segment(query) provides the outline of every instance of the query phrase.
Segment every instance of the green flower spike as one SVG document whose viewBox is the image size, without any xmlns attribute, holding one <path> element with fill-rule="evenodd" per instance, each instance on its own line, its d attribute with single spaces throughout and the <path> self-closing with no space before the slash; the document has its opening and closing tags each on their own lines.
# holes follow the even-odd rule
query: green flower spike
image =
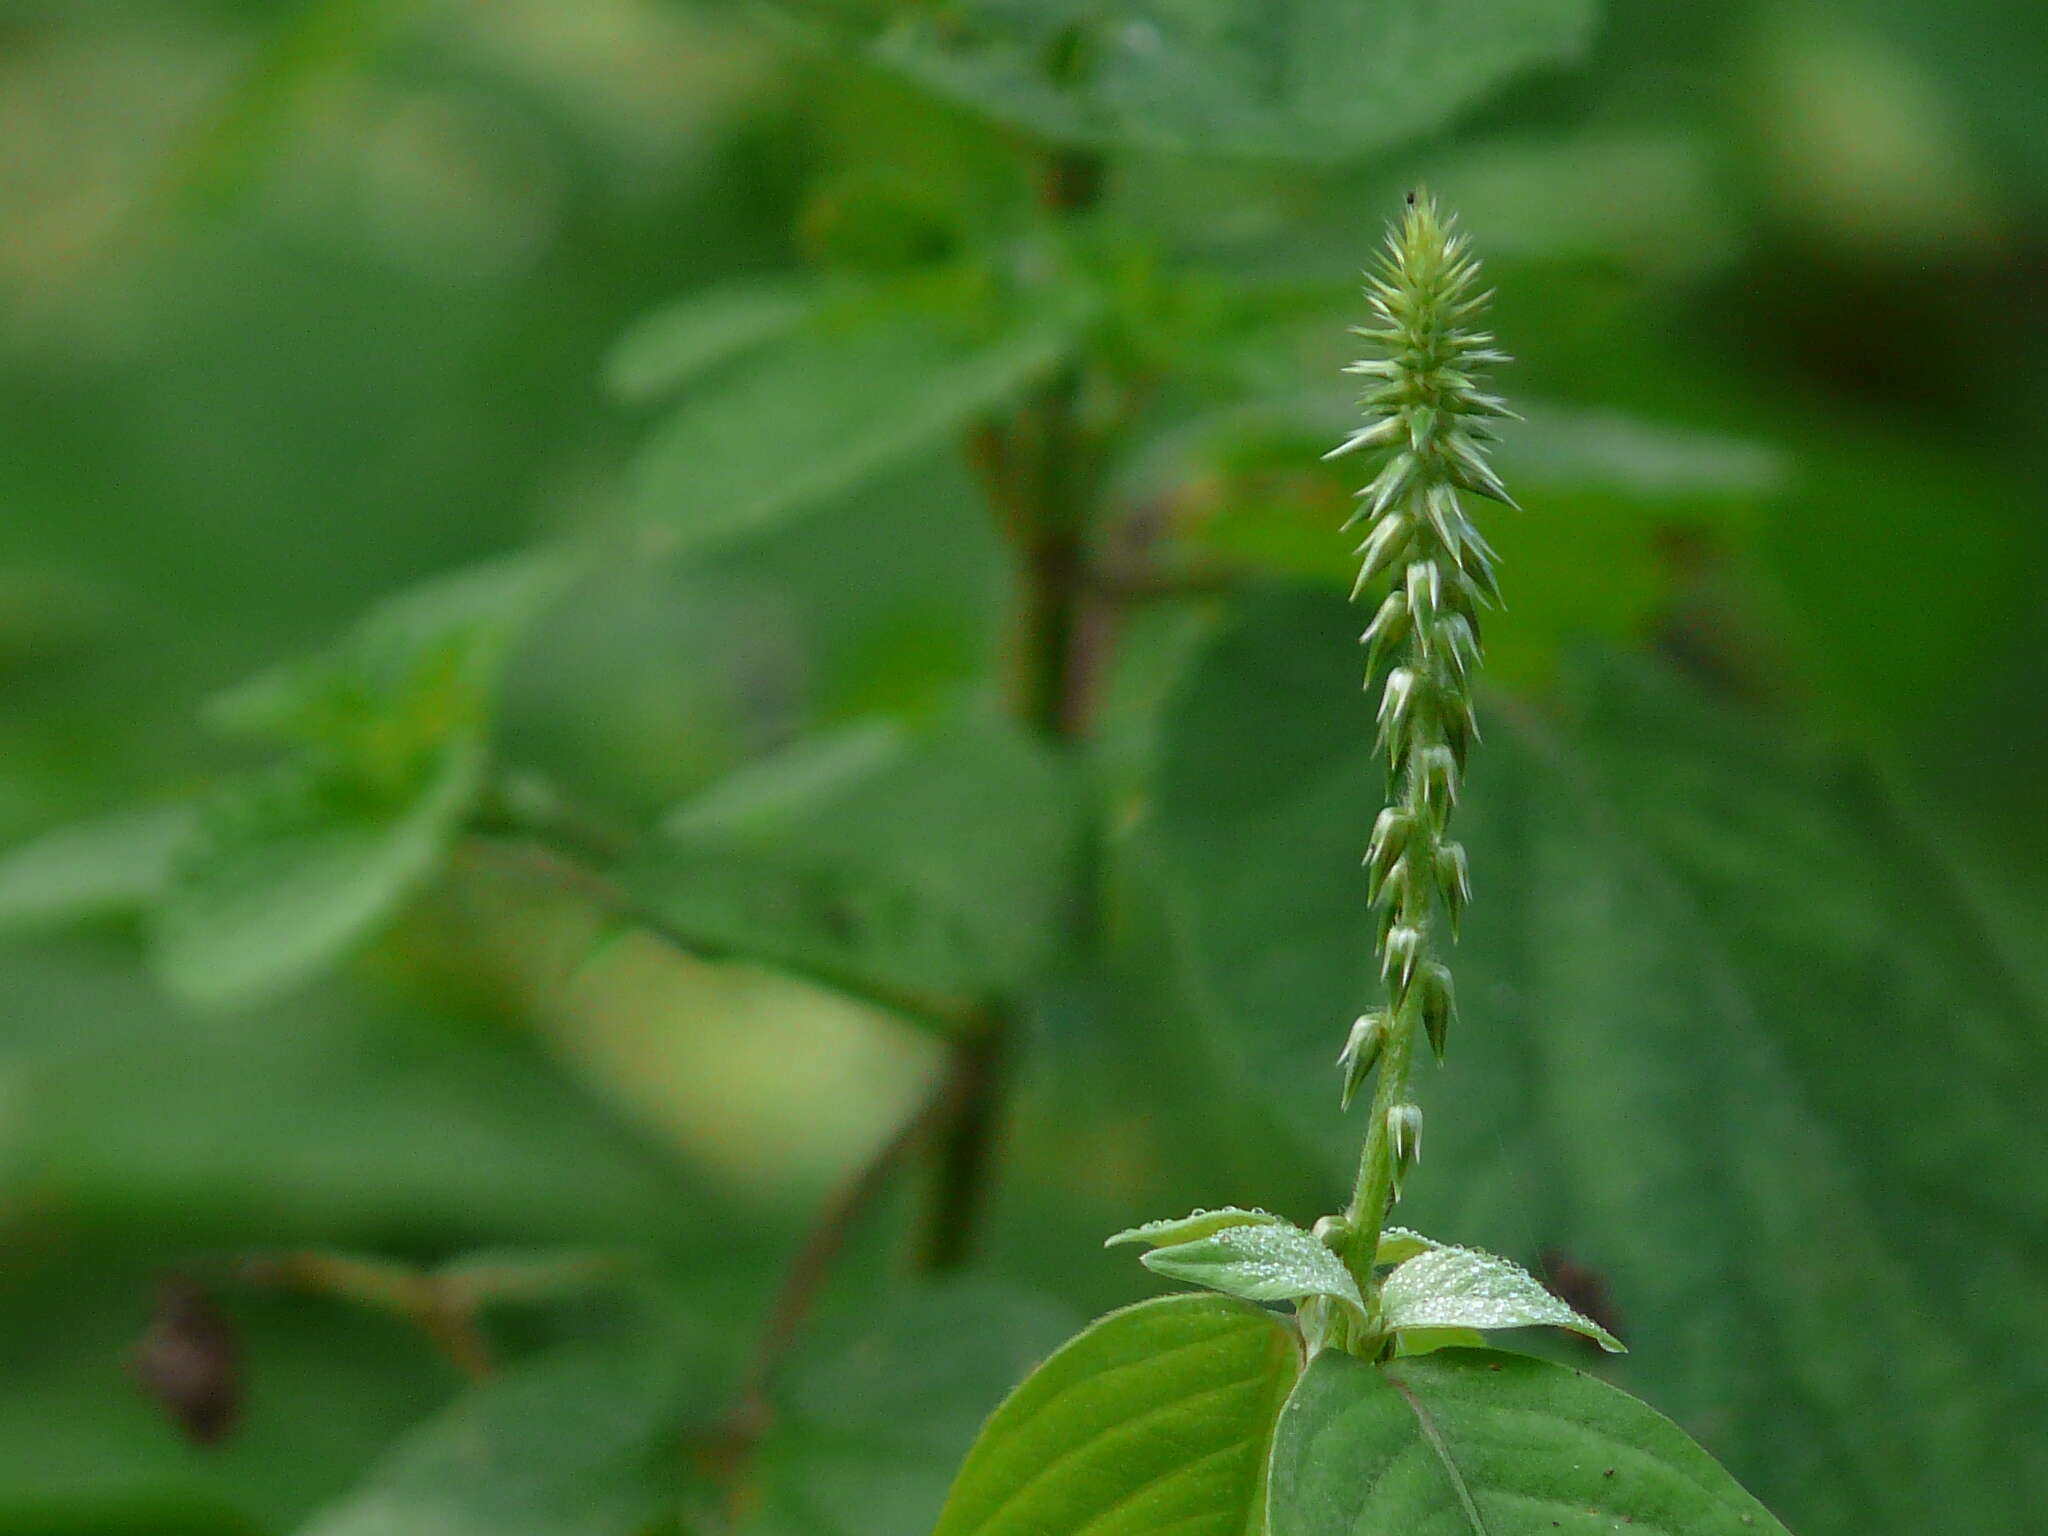
<svg viewBox="0 0 2048 1536">
<path fill-rule="evenodd" d="M 1355 1196 L 1348 1214 L 1345 1257 L 1356 1274 L 1370 1275 L 1382 1223 L 1419 1148 L 1421 1115 L 1409 1096 L 1409 1076 L 1419 1033 L 1440 1058 L 1454 1015 L 1452 974 L 1438 956 L 1441 930 L 1454 931 L 1470 895 L 1465 853 L 1447 834 L 1477 730 L 1471 687 L 1481 658 L 1482 611 L 1499 600 L 1494 553 L 1467 514 L 1466 493 L 1514 504 L 1486 458 L 1491 422 L 1513 414 L 1481 385 L 1483 371 L 1507 360 L 1478 324 L 1488 301 L 1464 238 L 1427 196 L 1412 195 L 1366 288 L 1375 323 L 1356 330 L 1379 354 L 1346 370 L 1363 378 L 1366 423 L 1328 456 L 1369 451 L 1379 462 L 1347 527 L 1365 524 L 1355 598 L 1384 580 L 1385 592 L 1361 640 L 1368 648 L 1367 687 L 1379 680 L 1378 731 L 1395 795 L 1373 826 L 1365 860 L 1387 998 L 1364 1043 L 1355 1032 L 1342 1061 L 1346 1104 L 1373 1071 L 1377 1082 Z"/>
<path fill-rule="evenodd" d="M 1373 823 L 1364 862 L 1387 1003 L 1356 1018 L 1338 1058 L 1343 1106 L 1376 1078 L 1356 1189 L 1345 1214 L 1320 1218 L 1308 1232 L 1268 1212 L 1227 1209 L 1144 1225 L 1110 1240 L 1151 1245 L 1142 1261 L 1157 1273 L 1253 1301 L 1292 1300 L 1307 1354 L 1336 1349 L 1371 1359 L 1481 1340 L 1478 1330 L 1546 1325 L 1575 1329 L 1613 1350 L 1621 1344 L 1509 1261 L 1384 1225 L 1405 1179 L 1421 1158 L 1424 1116 L 1408 1085 L 1418 1034 L 1440 1060 L 1457 1013 L 1452 973 L 1437 952 L 1440 926 L 1453 936 L 1471 895 L 1465 850 L 1446 836 L 1478 730 L 1471 691 L 1481 659 L 1481 611 L 1498 600 L 1494 554 L 1467 516 L 1465 492 L 1513 504 L 1485 458 L 1489 421 L 1513 414 L 1479 385 L 1482 370 L 1506 359 L 1475 326 L 1488 297 L 1476 291 L 1477 265 L 1431 200 L 1413 196 L 1366 291 L 1379 323 L 1358 332 L 1385 354 L 1350 368 L 1370 381 L 1362 400 L 1369 421 L 1330 456 L 1371 449 L 1381 462 L 1348 526 L 1366 522 L 1356 597 L 1385 577 L 1385 593 L 1366 633 L 1368 686 L 1383 675 L 1377 727 L 1396 794 Z"/>
</svg>

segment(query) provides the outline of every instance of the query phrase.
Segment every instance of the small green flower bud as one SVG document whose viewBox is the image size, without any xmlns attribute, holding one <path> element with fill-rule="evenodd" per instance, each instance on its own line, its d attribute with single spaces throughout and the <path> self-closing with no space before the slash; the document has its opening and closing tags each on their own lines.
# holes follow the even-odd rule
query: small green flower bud
<svg viewBox="0 0 2048 1536">
<path fill-rule="evenodd" d="M 1394 1105 L 1387 1111 L 1387 1127 L 1392 1155 L 1397 1171 L 1397 1187 L 1400 1176 L 1420 1161 L 1422 1126 L 1422 1112 L 1419 1106 L 1411 1102 Z"/>
<path fill-rule="evenodd" d="M 1384 1045 L 1386 1030 L 1385 1015 L 1376 1012 L 1359 1015 L 1337 1060 L 1343 1079 L 1341 1098 L 1342 1106 L 1347 1109 L 1358 1090 L 1369 1077 L 1377 1063 Z"/>
<path fill-rule="evenodd" d="M 1453 613 L 1439 619 L 1435 628 L 1435 651 L 1442 656 L 1449 671 L 1461 688 L 1477 670 L 1480 662 L 1480 647 L 1475 627 L 1465 615 Z"/>
<path fill-rule="evenodd" d="M 1371 533 L 1358 551 L 1362 561 L 1359 575 L 1352 590 L 1353 599 L 1378 576 L 1388 569 L 1404 553 L 1413 529 L 1407 518 L 1399 513 L 1388 516 L 1375 525 Z"/>
<path fill-rule="evenodd" d="M 1442 721 L 1445 739 L 1461 772 L 1469 760 L 1471 746 L 1481 739 L 1473 704 L 1469 696 L 1460 694 L 1451 701 Z"/>
<path fill-rule="evenodd" d="M 1467 856 L 1461 843 L 1446 842 L 1439 845 L 1435 853 L 1436 881 L 1443 900 L 1453 936 L 1457 936 L 1463 911 L 1470 902 L 1471 894 Z"/>
<path fill-rule="evenodd" d="M 1429 1043 L 1438 1062 L 1442 1062 L 1448 1031 L 1456 1013 L 1452 977 L 1447 967 L 1437 962 L 1429 962 L 1421 968 L 1417 989 L 1422 1020 Z"/>
<path fill-rule="evenodd" d="M 1461 533 L 1466 522 L 1454 490 L 1449 484 L 1440 483 L 1429 486 L 1421 499 L 1424 520 L 1441 545 L 1455 555 L 1462 542 Z"/>
<path fill-rule="evenodd" d="M 1443 587 L 1440 568 L 1435 561 L 1411 561 L 1406 570 L 1405 591 L 1409 610 L 1417 627 L 1417 634 L 1425 651 L 1429 648 L 1442 600 Z"/>
<path fill-rule="evenodd" d="M 1439 438 L 1439 447 L 1452 466 L 1453 474 L 1459 486 L 1511 506 L 1517 506 L 1479 450 L 1478 445 L 1462 432 L 1451 431 Z"/>
<path fill-rule="evenodd" d="M 1407 924 L 1395 924 L 1387 933 L 1382 950 L 1382 978 L 1389 983 L 1397 997 L 1406 993 L 1424 953 L 1425 937 L 1421 929 Z"/>
<path fill-rule="evenodd" d="M 1425 810 L 1441 819 L 1447 816 L 1457 802 L 1461 777 L 1456 757 L 1448 746 L 1438 745 L 1422 749 L 1414 757 L 1414 770 Z"/>
<path fill-rule="evenodd" d="M 1412 450 L 1395 454 L 1365 491 L 1369 517 L 1379 518 L 1399 503 L 1420 480 L 1422 469 L 1421 461 Z"/>
<path fill-rule="evenodd" d="M 1375 821 L 1364 862 L 1369 874 L 1370 900 L 1377 900 L 1377 893 L 1406 849 L 1415 829 L 1413 817 L 1398 807 L 1389 805 L 1383 809 Z"/>
<path fill-rule="evenodd" d="M 1343 366 L 1342 371 L 1349 374 L 1393 380 L 1400 376 L 1400 365 L 1395 359 L 1364 359 Z"/>
<path fill-rule="evenodd" d="M 1477 600 L 1475 606 L 1498 607 L 1502 600 L 1492 556 L 1473 547 L 1465 550 L 1465 557 L 1460 563 L 1460 569 L 1471 592 Z"/>
<path fill-rule="evenodd" d="M 1384 910 L 1380 928 L 1382 936 L 1413 882 L 1414 873 L 1410 857 L 1405 853 L 1378 875 L 1369 871 L 1367 897 L 1369 905 Z"/>
<path fill-rule="evenodd" d="M 1360 449 L 1389 445 L 1403 436 L 1402 423 L 1398 418 L 1389 417 L 1353 433 L 1339 446 L 1322 455 L 1324 461 L 1333 460 Z"/>
<path fill-rule="evenodd" d="M 1396 866 L 1380 893 L 1375 912 L 1374 940 L 1375 948 L 1383 952 L 1393 928 L 1403 919 L 1404 911 L 1415 898 L 1412 888 L 1412 860 L 1405 857 Z"/>
<path fill-rule="evenodd" d="M 1368 648 L 1366 669 L 1367 687 L 1378 672 L 1382 653 L 1409 637 L 1412 621 L 1406 591 L 1398 589 L 1389 593 L 1360 639 Z"/>
<path fill-rule="evenodd" d="M 1350 1224 L 1341 1215 L 1327 1215 L 1318 1219 L 1312 1229 L 1312 1235 L 1332 1251 L 1341 1253 L 1350 1234 Z"/>
<path fill-rule="evenodd" d="M 1392 766 L 1397 767 L 1405 751 L 1422 698 L 1426 692 L 1422 675 L 1412 668 L 1398 667 L 1388 673 L 1377 715 L 1382 741 Z"/>
</svg>

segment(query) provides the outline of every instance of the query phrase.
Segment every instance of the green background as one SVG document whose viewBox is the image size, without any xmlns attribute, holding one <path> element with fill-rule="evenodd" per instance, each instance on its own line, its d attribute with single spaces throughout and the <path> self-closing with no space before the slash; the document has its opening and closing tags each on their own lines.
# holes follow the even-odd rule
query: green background
<svg viewBox="0 0 2048 1536">
<path fill-rule="evenodd" d="M 1352 480 L 1315 460 L 1346 429 L 1357 276 L 1403 188 L 1422 180 L 1458 211 L 1487 263 L 1519 424 L 1498 457 L 1526 512 L 1486 507 L 1509 604 L 1490 628 L 1487 739 L 1461 819 L 1476 875 L 1449 1065 L 1424 1080 L 1431 1143 L 1402 1219 L 1602 1291 L 1633 1353 L 1614 1364 L 1535 1339 L 1672 1414 L 1798 1532 L 2032 1531 L 2048 1404 L 2048 682 L 2048 24 L 2018 0 L 1273 6 L 844 0 L 752 8 L 629 0 L 0 0 L 0 844 L 135 806 L 174 805 L 267 756 L 207 723 L 207 701 L 280 659 L 320 650 L 381 598 L 501 553 L 587 537 L 609 552 L 507 657 L 490 734 L 499 763 L 544 776 L 639 846 L 632 878 L 667 922 L 770 970 L 690 960 L 478 849 L 439 869 L 345 961 L 218 1007 L 199 916 L 48 921 L 40 878 L 0 877 L 0 1532 L 590 1533 L 723 1528 L 712 1442 L 780 1273 L 829 1190 L 910 1112 L 940 1055 L 931 1036 L 773 973 L 866 967 L 905 987 L 1015 982 L 1028 999 L 985 1238 L 969 1274 L 932 1295 L 903 1275 L 916 1179 L 897 1180 L 858 1225 L 737 1506 L 743 1531 L 865 1536 L 922 1531 L 971 1432 L 1008 1384 L 1086 1314 L 1160 1289 L 1101 1237 L 1196 1204 L 1267 1204 L 1305 1223 L 1342 1199 L 1350 1152 L 1329 1061 L 1373 985 L 1356 862 L 1379 797 L 1338 534 Z M 1094 748 L 1080 764 L 1027 763 L 987 719 L 1006 666 L 1013 565 L 960 447 L 968 420 L 1028 387 L 1082 333 L 1092 356 L 1147 382 L 1109 464 L 1106 505 L 1143 527 L 1164 595 L 1137 608 L 1098 681 Z M 343 1299 L 221 1281 L 247 1388 L 238 1428 L 213 1448 L 190 1446 L 124 1368 L 165 1273 L 224 1276 L 242 1255 L 304 1247 L 432 1266 L 480 1253 L 616 1255 L 610 1278 L 489 1314 L 502 1379 L 476 1389 L 402 1322 Z M 1104 156 L 1103 198 L 1077 251 L 1047 234 L 1032 179 L 1052 140 Z M 709 291 L 715 334 L 614 344 L 658 305 Z M 1099 924 L 1059 907 L 1066 838 L 1095 861 Z M 1105 810 L 1095 842 L 1065 819 L 1084 796 Z M 849 927 L 778 897 L 826 890 Z"/>
</svg>

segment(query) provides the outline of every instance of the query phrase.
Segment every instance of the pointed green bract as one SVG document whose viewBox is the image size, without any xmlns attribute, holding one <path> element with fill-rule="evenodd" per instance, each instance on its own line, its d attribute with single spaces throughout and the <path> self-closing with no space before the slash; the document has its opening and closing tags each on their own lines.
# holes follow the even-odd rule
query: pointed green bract
<svg viewBox="0 0 2048 1536">
<path fill-rule="evenodd" d="M 1380 1299 L 1386 1326 L 1399 1330 L 1452 1328 L 1481 1330 L 1553 1325 L 1585 1335 L 1613 1353 L 1625 1348 L 1610 1332 L 1551 1294 L 1532 1276 L 1512 1262 L 1478 1250 L 1456 1247 L 1439 1247 L 1402 1262 L 1381 1282 Z"/>
<path fill-rule="evenodd" d="M 1298 1343 L 1280 1319 L 1253 1305 L 1224 1297 L 1185 1295 L 1151 1301 L 1108 1315 L 1070 1341 L 1035 1371 L 993 1414 L 966 1458 L 935 1529 L 936 1536 L 1147 1536 L 1166 1531 L 1244 1536 L 1258 1529 L 1275 1420 L 1301 1369 Z"/>
<path fill-rule="evenodd" d="M 1668 1419 L 1611 1386 L 1549 1362 L 1487 1350 L 1449 1349 L 1375 1366 L 1338 1352 L 1324 1352 L 1308 1367 L 1281 1416 L 1272 1461 L 1267 1536 L 1382 1536 L 1427 1531 L 1436 1536 L 1611 1536 L 1616 1530 L 1655 1536 L 1787 1536 L 1781 1524 Z"/>
</svg>

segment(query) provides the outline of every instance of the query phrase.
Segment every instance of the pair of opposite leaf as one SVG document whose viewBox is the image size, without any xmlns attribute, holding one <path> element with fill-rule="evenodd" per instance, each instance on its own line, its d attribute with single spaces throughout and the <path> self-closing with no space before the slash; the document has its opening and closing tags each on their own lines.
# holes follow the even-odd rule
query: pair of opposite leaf
<svg viewBox="0 0 2048 1536">
<path fill-rule="evenodd" d="M 1618 1353 L 1624 1346 L 1607 1330 L 1555 1297 L 1534 1277 L 1510 1261 L 1479 1250 L 1442 1244 L 1406 1229 L 1390 1226 L 1379 1234 L 1374 1268 L 1388 1267 L 1377 1287 L 1377 1317 L 1358 1281 L 1329 1240 L 1261 1209 L 1222 1208 L 1144 1224 L 1113 1236 L 1107 1244 L 1148 1244 L 1139 1261 L 1162 1276 L 1256 1302 L 1290 1301 L 1298 1306 L 1311 1352 L 1320 1348 L 1319 1314 L 1332 1307 L 1344 1309 L 1355 1324 L 1354 1332 L 1376 1338 L 1395 1337 L 1399 1353 L 1414 1353 L 1451 1344 L 1477 1343 L 1481 1330 L 1548 1325 L 1577 1332 Z"/>
</svg>

